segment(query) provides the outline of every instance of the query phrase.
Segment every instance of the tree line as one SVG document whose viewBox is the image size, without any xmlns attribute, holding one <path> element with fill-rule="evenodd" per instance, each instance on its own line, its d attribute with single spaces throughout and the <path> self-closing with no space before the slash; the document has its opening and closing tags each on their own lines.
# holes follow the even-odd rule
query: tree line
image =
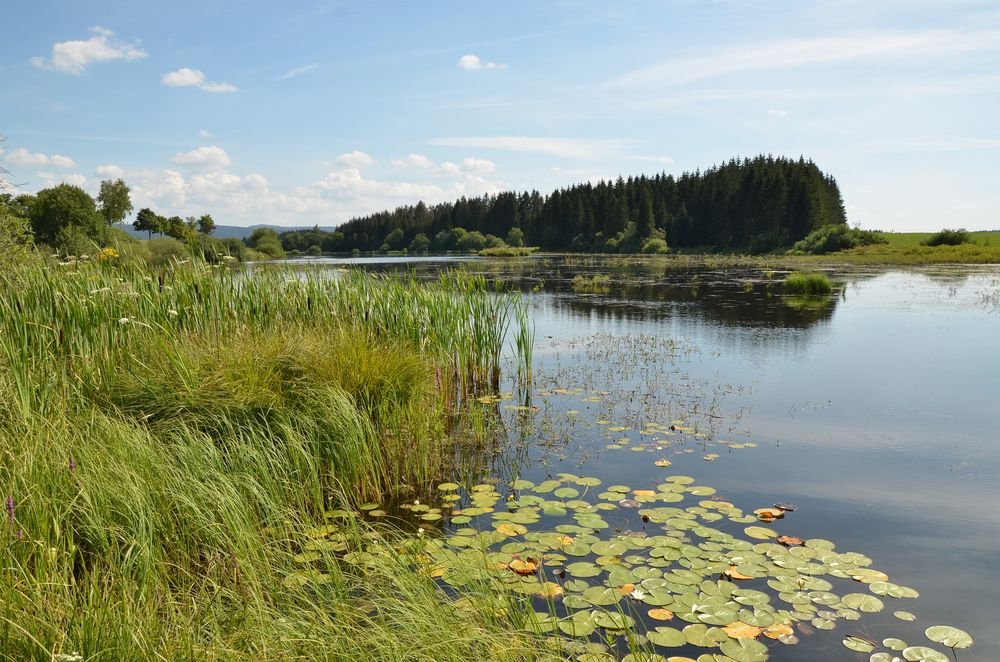
<svg viewBox="0 0 1000 662">
<path fill-rule="evenodd" d="M 473 250 L 504 244 L 538 246 L 541 250 L 622 253 L 663 253 L 670 248 L 762 252 L 788 248 L 817 228 L 832 224 L 847 224 L 844 204 L 835 178 L 822 172 L 811 160 L 760 155 L 751 159 L 735 159 L 704 171 L 687 172 L 678 177 L 662 174 L 580 184 L 542 195 L 537 191 L 479 196 L 430 206 L 422 202 L 349 220 L 330 233 L 317 228 L 284 232 L 279 235 L 284 250 L 308 252 L 390 251 L 406 249 L 411 252 Z"/>
</svg>

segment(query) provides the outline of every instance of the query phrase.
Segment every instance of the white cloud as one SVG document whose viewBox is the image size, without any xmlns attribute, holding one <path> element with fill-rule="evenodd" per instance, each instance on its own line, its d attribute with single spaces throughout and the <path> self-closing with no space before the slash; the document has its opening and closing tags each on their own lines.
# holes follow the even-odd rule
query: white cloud
<svg viewBox="0 0 1000 662">
<path fill-rule="evenodd" d="M 81 187 L 85 186 L 87 179 L 84 175 L 78 173 L 66 174 L 59 174 L 40 171 L 36 173 L 44 184 L 43 188 L 49 188 L 57 185 L 63 183 Z"/>
<path fill-rule="evenodd" d="M 239 89 L 230 83 L 218 82 L 209 82 L 203 72 L 199 70 L 184 67 L 174 71 L 163 75 L 161 79 L 161 83 L 166 86 L 175 87 L 195 87 L 204 91 L 212 93 L 228 93 L 235 92 Z"/>
<path fill-rule="evenodd" d="M 225 150 L 217 146 L 207 146 L 194 149 L 188 152 L 181 152 L 176 154 L 172 159 L 173 163 L 179 165 L 193 168 L 219 170 L 226 168 L 231 164 L 231 160 Z"/>
<path fill-rule="evenodd" d="M 489 160 L 473 158 L 464 158 L 459 167 L 463 172 L 478 173 L 488 173 L 493 172 L 496 168 L 495 163 Z"/>
<path fill-rule="evenodd" d="M 147 53 L 140 48 L 138 41 L 131 43 L 115 40 L 113 31 L 99 27 L 94 27 L 89 30 L 95 35 L 86 40 L 75 40 L 55 43 L 52 48 L 52 54 L 50 58 L 38 56 L 31 58 L 31 63 L 38 68 L 78 75 L 82 74 L 91 63 L 124 60 L 128 61 L 147 57 Z"/>
<path fill-rule="evenodd" d="M 291 69 L 279 77 L 278 80 L 285 80 L 302 75 L 317 69 L 319 65 L 314 63 Z"/>
<path fill-rule="evenodd" d="M 782 109 L 771 109 L 768 111 L 768 115 L 773 118 L 781 120 L 781 119 L 785 119 L 790 115 L 789 111 Z"/>
<path fill-rule="evenodd" d="M 935 58 L 950 54 L 994 52 L 1000 49 L 1000 31 L 929 30 L 920 32 L 869 32 L 838 36 L 781 40 L 752 44 L 721 50 L 712 54 L 678 57 L 630 72 L 614 81 L 619 84 L 640 86 L 685 84 L 725 75 L 790 68 L 816 64 L 832 63 L 855 60 L 883 60 L 891 58 Z"/>
<path fill-rule="evenodd" d="M 391 160 L 391 164 L 397 167 L 424 170 L 428 170 L 434 167 L 433 161 L 424 155 L 412 153 L 401 159 L 395 159 Z"/>
<path fill-rule="evenodd" d="M 457 65 L 460 68 L 467 71 L 503 69 L 506 68 L 506 65 L 483 61 L 479 56 L 472 54 L 467 54 L 459 58 Z"/>
<path fill-rule="evenodd" d="M 519 136 L 496 136 L 492 137 L 467 137 L 445 138 L 433 140 L 430 144 L 455 147 L 465 147 L 542 154 L 563 158 L 576 159 L 597 159 L 621 150 L 628 143 L 618 140 L 584 140 Z"/>
<path fill-rule="evenodd" d="M 4 159 L 14 165 L 28 167 L 46 166 L 64 168 L 72 168 L 76 167 L 75 162 L 69 157 L 56 154 L 52 155 L 48 155 L 41 153 L 32 153 L 24 148 L 18 148 L 5 153 Z"/>
<path fill-rule="evenodd" d="M 197 135 L 200 137 L 205 138 L 211 138 L 213 134 L 209 131 L 205 129 L 200 129 L 202 130 L 199 130 Z"/>
<path fill-rule="evenodd" d="M 356 150 L 349 153 L 342 154 L 336 159 L 336 163 L 343 168 L 352 168 L 359 169 L 363 167 L 374 165 L 374 160 L 368 153 Z"/>
<path fill-rule="evenodd" d="M 96 167 L 96 172 L 101 178 L 115 179 L 124 178 L 125 170 L 119 166 L 114 164 L 103 164 Z"/>
</svg>

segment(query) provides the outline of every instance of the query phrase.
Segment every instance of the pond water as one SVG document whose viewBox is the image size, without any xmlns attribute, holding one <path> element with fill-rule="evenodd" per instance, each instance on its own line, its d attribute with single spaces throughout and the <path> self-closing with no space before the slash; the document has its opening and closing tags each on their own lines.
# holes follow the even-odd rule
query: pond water
<svg viewBox="0 0 1000 662">
<path fill-rule="evenodd" d="M 917 599 L 883 597 L 885 608 L 856 620 L 833 619 L 834 630 L 825 630 L 805 620 L 795 633 L 800 643 L 787 646 L 763 637 L 772 660 L 869 659 L 841 644 L 852 633 L 878 643 L 891 636 L 914 646 L 933 646 L 961 660 L 1000 660 L 1000 571 L 1000 420 L 997 333 L 1000 328 L 1000 269 L 995 267 L 843 268 L 825 270 L 836 285 L 833 295 L 806 300 L 781 293 L 783 272 L 749 268 L 664 268 L 661 263 L 581 258 L 538 258 L 525 260 L 464 262 L 463 268 L 507 281 L 525 293 L 536 328 L 533 385 L 496 405 L 510 439 L 494 466 L 505 481 L 518 478 L 538 483 L 564 472 L 634 489 L 653 488 L 669 475 L 686 475 L 746 513 L 781 502 L 798 506 L 782 519 L 760 525 L 785 535 L 830 540 L 838 551 L 859 551 L 894 583 L 920 591 Z M 954 651 L 928 641 L 923 630 L 941 623 L 969 631 L 977 640 L 971 649 Z M 604 513 L 612 537 L 617 529 L 657 534 L 663 527 L 640 519 L 639 510 L 624 507 Z M 427 275 L 455 263 L 429 262 L 375 265 L 371 268 L 403 268 Z M 868 585 L 827 576 L 837 593 L 868 592 Z M 712 525 L 741 537 L 747 524 L 722 521 Z M 707 649 L 656 649 L 665 655 L 697 656 Z M 912 612 L 917 619 L 909 623 L 892 615 L 896 609 Z M 659 624 L 681 629 L 689 624 L 676 619 Z M 609 276 L 587 284 L 574 277 Z M 743 585 L 768 591 L 761 579 Z M 585 495 L 593 502 L 604 486 Z M 682 507 L 699 503 L 689 496 Z"/>
</svg>

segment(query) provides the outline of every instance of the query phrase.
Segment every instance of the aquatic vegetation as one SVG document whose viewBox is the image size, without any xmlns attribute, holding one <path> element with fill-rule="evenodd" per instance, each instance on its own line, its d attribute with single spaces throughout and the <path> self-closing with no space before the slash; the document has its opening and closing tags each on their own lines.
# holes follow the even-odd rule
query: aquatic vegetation
<svg viewBox="0 0 1000 662">
<path fill-rule="evenodd" d="M 795 294 L 814 295 L 821 295 L 830 293 L 832 290 L 832 283 L 828 277 L 823 274 L 814 272 L 810 273 L 797 272 L 793 272 L 786 277 L 783 284 L 784 291 Z"/>
<path fill-rule="evenodd" d="M 590 276 L 586 276 L 582 274 L 578 274 L 573 279 L 571 283 L 572 290 L 577 293 L 602 294 L 606 293 L 610 291 L 610 277 L 605 274 L 597 274 Z"/>
<path fill-rule="evenodd" d="M 693 656 L 714 649 L 735 660 L 767 660 L 770 645 L 795 645 L 812 630 L 832 630 L 886 609 L 885 600 L 918 599 L 918 591 L 889 582 L 886 574 L 872 568 L 873 560 L 863 554 L 838 550 L 834 542 L 820 538 L 799 539 L 764 526 L 747 525 L 759 518 L 718 497 L 704 498 L 706 488 L 689 476 L 669 474 L 653 490 L 620 485 L 604 486 L 599 478 L 562 473 L 538 483 L 518 478 L 502 489 L 490 484 L 439 484 L 439 504 L 423 506 L 423 512 L 443 515 L 453 526 L 440 537 L 421 536 L 396 548 L 404 561 L 442 583 L 459 603 L 484 591 L 519 599 L 535 606 L 534 631 L 575 638 L 635 652 L 678 649 Z M 889 637 L 880 644 L 854 633 L 843 638 L 845 648 L 868 654 L 883 646 L 909 659 L 942 660 L 942 652 Z M 951 626 L 928 626 L 926 639 L 954 649 L 973 646 L 971 635 Z M 797 510 L 793 505 L 755 510 L 772 514 L 771 522 Z M 367 547 L 341 559 L 353 565 L 368 563 Z M 781 528 L 794 528 L 794 518 Z M 676 627 L 661 624 L 675 620 Z"/>
</svg>

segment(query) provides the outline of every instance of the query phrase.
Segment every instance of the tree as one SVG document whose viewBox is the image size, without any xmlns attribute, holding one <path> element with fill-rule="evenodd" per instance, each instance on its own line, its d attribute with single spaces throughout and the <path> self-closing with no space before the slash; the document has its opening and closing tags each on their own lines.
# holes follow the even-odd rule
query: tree
<svg viewBox="0 0 1000 662">
<path fill-rule="evenodd" d="M 144 208 L 139 211 L 133 224 L 133 228 L 137 231 L 147 231 L 150 240 L 153 232 L 162 232 L 160 225 L 160 217 L 149 208 Z"/>
<path fill-rule="evenodd" d="M 174 216 L 167 219 L 165 224 L 160 233 L 164 232 L 169 236 L 178 240 L 185 240 L 189 235 L 191 231 L 183 219 L 178 216 Z"/>
<path fill-rule="evenodd" d="M 519 227 L 513 227 L 507 235 L 506 242 L 509 246 L 516 247 L 524 247 L 524 233 Z"/>
<path fill-rule="evenodd" d="M 31 209 L 31 225 L 37 241 L 59 247 L 56 240 L 61 231 L 70 231 L 84 236 L 94 241 L 100 240 L 103 236 L 103 220 L 97 209 L 93 198 L 79 187 L 67 184 L 61 184 L 39 192 Z"/>
<path fill-rule="evenodd" d="M 279 238 L 277 234 L 273 229 L 265 227 L 261 227 L 254 230 L 247 240 L 247 244 L 252 248 L 273 258 L 283 258 L 285 254 Z"/>
<path fill-rule="evenodd" d="M 30 224 L 27 218 L 17 213 L 10 195 L 0 193 L 0 265 L 14 264 L 24 258 L 32 246 L 32 237 Z"/>
<path fill-rule="evenodd" d="M 122 222 L 129 213 L 134 209 L 130 197 L 130 189 L 123 179 L 105 180 L 101 182 L 98 198 L 99 210 L 106 224 L 110 226 Z"/>
<path fill-rule="evenodd" d="M 430 241 L 425 233 L 418 233 L 411 242 L 408 249 L 409 253 L 413 254 L 426 253 L 430 246 Z"/>
<path fill-rule="evenodd" d="M 204 214 L 197 221 L 198 230 L 205 235 L 210 235 L 216 230 L 216 223 L 210 214 Z"/>
</svg>

